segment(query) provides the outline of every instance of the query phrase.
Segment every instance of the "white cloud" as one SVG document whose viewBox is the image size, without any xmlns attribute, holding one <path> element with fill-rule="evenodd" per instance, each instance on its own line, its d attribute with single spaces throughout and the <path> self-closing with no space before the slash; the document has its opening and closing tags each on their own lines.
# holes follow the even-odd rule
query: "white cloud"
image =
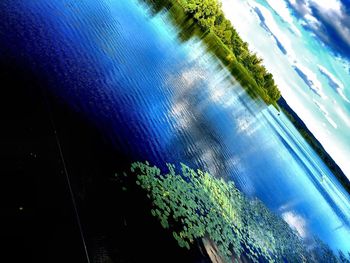
<svg viewBox="0 0 350 263">
<path fill-rule="evenodd" d="M 292 44 L 290 39 L 285 33 L 279 26 L 276 22 L 274 17 L 273 16 L 273 15 L 268 9 L 261 5 L 257 3 L 252 3 L 252 7 L 255 8 L 260 12 L 264 19 L 264 22 L 271 33 L 281 44 L 286 51 L 287 55 L 290 59 L 291 60 L 295 60 L 296 55 L 292 47 Z"/>
<path fill-rule="evenodd" d="M 346 114 L 341 108 L 337 106 L 336 108 L 335 106 L 335 109 L 338 115 L 344 122 L 349 128 L 350 126 L 350 118 L 349 114 Z"/>
<path fill-rule="evenodd" d="M 275 12 L 280 16 L 283 21 L 289 24 L 291 29 L 296 35 L 301 36 L 301 33 L 299 29 L 295 26 L 293 17 L 292 16 L 286 2 L 283 0 L 266 0 L 266 1 Z"/>
<path fill-rule="evenodd" d="M 315 29 L 318 29 L 321 25 L 321 24 L 315 17 L 310 14 L 306 14 L 304 17 L 305 21 L 306 19 L 306 24 L 303 25 L 307 25 Z"/>
<path fill-rule="evenodd" d="M 337 0 L 287 0 L 292 7 L 299 13 L 306 23 L 302 24 L 311 29 L 322 41 L 343 52 L 348 53 L 350 46 L 350 17 L 341 1 Z M 331 31 L 332 35 L 337 37 L 338 39 L 334 41 L 334 37 L 329 37 Z"/>
<path fill-rule="evenodd" d="M 299 63 L 294 63 L 293 67 L 296 70 L 299 75 L 309 87 L 311 90 L 322 98 L 327 98 L 323 91 L 322 85 L 317 76 L 312 70 L 305 66 Z"/>
<path fill-rule="evenodd" d="M 317 107 L 318 107 L 325 117 L 328 122 L 336 129 L 338 128 L 338 127 L 337 123 L 333 120 L 328 112 L 324 106 L 315 100 L 313 100 L 313 101 Z"/>
<path fill-rule="evenodd" d="M 302 14 L 304 15 L 308 14 L 312 14 L 312 8 L 316 7 L 316 8 L 325 13 L 331 13 L 341 15 L 342 11 L 342 5 L 340 1 L 338 0 L 288 0 L 289 3 L 298 11 Z"/>
<path fill-rule="evenodd" d="M 330 123 L 336 130 L 338 126 L 335 121 L 331 118 L 329 114 L 325 115 L 326 118 L 329 123 Z"/>
<path fill-rule="evenodd" d="M 314 99 L 313 101 L 315 104 L 321 111 L 324 115 L 327 115 L 328 113 L 324 106 L 319 103 L 319 102 Z"/>
<path fill-rule="evenodd" d="M 321 73 L 327 78 L 331 87 L 336 90 L 336 91 L 346 102 L 350 103 L 350 101 L 345 95 L 344 90 L 345 88 L 343 83 L 338 79 L 326 68 L 320 65 L 318 65 L 318 68 Z"/>
<path fill-rule="evenodd" d="M 303 15 L 310 14 L 312 12 L 310 7 L 309 5 L 309 1 L 304 1 L 292 0 L 288 0 L 291 6 L 301 14 Z"/>
<path fill-rule="evenodd" d="M 304 238 L 307 236 L 306 223 L 305 219 L 301 216 L 291 211 L 289 211 L 282 214 L 282 217 L 287 224 L 293 229 L 296 230 L 300 237 Z"/>
<path fill-rule="evenodd" d="M 314 1 L 316 0 L 312 0 L 308 2 L 311 2 L 313 6 L 314 5 L 316 6 L 325 13 L 334 13 L 338 15 L 342 15 L 342 5 L 340 1 L 338 0 L 320 0 Z"/>
<path fill-rule="evenodd" d="M 344 87 L 343 83 L 339 80 L 331 73 L 330 72 L 329 70 L 321 65 L 318 65 L 319 71 L 326 76 L 327 76 L 328 79 L 332 81 L 333 84 L 337 86 L 337 88 L 342 89 L 344 89 Z"/>
</svg>

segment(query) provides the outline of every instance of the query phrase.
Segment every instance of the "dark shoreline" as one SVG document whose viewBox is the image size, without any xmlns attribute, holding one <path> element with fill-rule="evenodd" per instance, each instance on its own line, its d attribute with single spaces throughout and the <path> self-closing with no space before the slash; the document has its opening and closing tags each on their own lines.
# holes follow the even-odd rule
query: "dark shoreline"
<svg viewBox="0 0 350 263">
<path fill-rule="evenodd" d="M 350 181 L 346 176 L 341 169 L 327 152 L 322 145 L 307 127 L 300 117 L 296 114 L 283 97 L 278 100 L 278 105 L 301 135 L 308 143 L 311 147 L 318 155 L 329 169 L 335 176 L 339 181 L 348 193 L 350 194 Z"/>
</svg>

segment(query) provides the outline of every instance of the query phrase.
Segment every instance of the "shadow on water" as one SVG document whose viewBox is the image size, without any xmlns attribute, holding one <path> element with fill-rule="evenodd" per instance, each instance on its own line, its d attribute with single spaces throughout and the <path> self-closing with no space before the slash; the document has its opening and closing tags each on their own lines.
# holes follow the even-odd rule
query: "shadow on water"
<svg viewBox="0 0 350 263">
<path fill-rule="evenodd" d="M 110 145 L 109 140 L 100 134 L 89 121 L 74 113 L 66 106 L 51 100 L 55 110 L 55 119 L 59 127 L 58 131 L 67 165 L 77 198 L 80 215 L 82 220 L 90 258 L 94 262 L 162 262 L 166 261 L 171 262 L 207 262 L 205 253 L 199 249 L 200 245 L 189 251 L 179 248 L 169 234 L 161 228 L 158 223 L 150 214 L 150 204 L 141 193 L 131 186 L 125 192 L 114 175 L 129 170 L 129 165 L 133 158 L 132 156 L 127 156 L 124 152 L 120 152 Z"/>
<path fill-rule="evenodd" d="M 159 226 L 158 222 L 150 215 L 150 204 L 138 190 L 130 188 L 125 193 L 114 175 L 116 171 L 128 171 L 133 158 L 111 146 L 110 141 L 103 136 L 93 123 L 55 96 L 46 96 L 44 91 L 48 83 L 29 70 L 25 62 L 11 57 L 1 57 L 6 64 L 0 64 L 2 83 L 6 84 L 8 90 L 3 93 L 9 102 L 1 104 L 2 122 L 7 127 L 1 130 L 1 159 L 2 189 L 1 193 L 7 201 L 2 214 L 3 220 L 2 237 L 6 239 L 5 248 L 9 254 L 1 257 L 9 262 L 88 262 L 84 254 L 83 244 L 77 223 L 81 220 L 90 262 L 98 263 L 117 262 L 188 262 L 210 262 L 200 244 L 189 251 L 179 248 L 171 236 Z M 79 212 L 79 218 L 74 213 L 73 206 L 55 137 L 57 134 Z M 54 122 L 55 132 L 51 123 L 51 117 Z"/>
<path fill-rule="evenodd" d="M 3 89 L 2 93 L 3 99 L 0 105 L 1 124 L 0 137 L 0 147 L 1 201 L 2 207 L 1 218 L 1 237 L 3 241 L 2 248 L 4 252 L 0 259 L 5 262 L 68 262 L 87 263 L 83 245 L 71 198 L 63 172 L 63 166 L 50 118 L 50 114 L 42 92 L 40 88 L 41 82 L 25 62 L 6 53 L 0 55 L 0 77 Z"/>
</svg>

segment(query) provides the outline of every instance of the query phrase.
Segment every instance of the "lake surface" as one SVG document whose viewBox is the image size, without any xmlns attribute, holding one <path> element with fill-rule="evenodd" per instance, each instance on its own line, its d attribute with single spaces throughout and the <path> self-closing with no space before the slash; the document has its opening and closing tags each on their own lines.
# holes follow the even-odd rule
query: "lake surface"
<svg viewBox="0 0 350 263">
<path fill-rule="evenodd" d="M 250 1 L 232 0 L 223 0 L 223 9 L 227 18 L 231 21 L 242 38 L 249 43 L 249 47 L 263 58 L 264 64 L 273 75 L 280 90 L 288 103 L 299 116 L 343 171 L 350 179 L 350 167 L 348 163 L 348 155 L 350 155 L 350 113 L 349 88 L 348 83 L 350 83 L 349 62 L 345 54 L 336 54 L 328 44 L 323 42 L 320 38 L 312 34 L 308 28 L 307 23 L 301 23 L 302 19 L 287 1 L 281 0 L 254 0 Z"/>
<path fill-rule="evenodd" d="M 210 55 L 199 41 L 194 39 L 184 43 L 179 41 L 176 29 L 168 22 L 165 12 L 152 17 L 149 10 L 135 1 L 99 0 L 32 1 L 22 0 L 3 0 L 0 4 L 1 25 L 0 52 L 9 52 L 17 54 L 18 60 L 27 64 L 48 82 L 49 91 L 70 105 L 74 110 L 94 123 L 116 148 L 134 160 L 145 160 L 163 167 L 165 162 L 177 163 L 182 162 L 193 167 L 200 167 L 214 175 L 232 179 L 243 192 L 252 197 L 258 197 L 274 212 L 280 215 L 306 239 L 315 235 L 335 249 L 350 250 L 350 198 L 332 174 L 292 126 L 284 115 L 250 98 L 217 60 Z"/>
</svg>

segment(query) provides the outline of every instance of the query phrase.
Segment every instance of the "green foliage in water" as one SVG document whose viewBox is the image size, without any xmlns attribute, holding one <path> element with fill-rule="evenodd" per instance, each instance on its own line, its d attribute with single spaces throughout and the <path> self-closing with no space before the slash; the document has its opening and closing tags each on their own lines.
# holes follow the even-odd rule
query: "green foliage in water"
<svg viewBox="0 0 350 263">
<path fill-rule="evenodd" d="M 161 6 L 167 9 L 172 17 L 177 26 L 184 30 L 190 29 L 188 21 L 198 24 L 204 41 L 212 52 L 226 65 L 233 75 L 250 94 L 256 94 L 262 98 L 267 104 L 275 104 L 281 95 L 274 81 L 272 74 L 268 72 L 262 63 L 262 59 L 250 51 L 247 43 L 242 40 L 228 19 L 226 19 L 222 10 L 219 0 L 143 0 L 152 5 L 157 11 L 161 11 Z M 192 35 L 200 35 L 197 33 Z"/>
<path fill-rule="evenodd" d="M 181 175 L 176 173 L 175 165 L 167 164 L 168 170 L 166 174 L 162 174 L 160 169 L 147 163 L 136 162 L 131 165 L 131 172 L 137 175 L 136 184 L 147 192 L 147 197 L 153 202 L 152 215 L 158 218 L 163 228 L 170 229 L 179 246 L 189 249 L 194 240 L 205 237 L 215 243 L 222 258 L 226 261 L 231 261 L 232 256 L 237 259 L 243 253 L 253 262 L 350 262 L 348 258 L 340 251 L 338 256 L 326 245 L 318 239 L 313 248 L 307 248 L 298 234 L 282 219 L 269 211 L 263 203 L 257 199 L 251 200 L 245 197 L 235 186 L 233 182 L 226 182 L 222 179 L 215 178 L 209 174 L 200 170 L 196 171 L 181 163 Z"/>
<path fill-rule="evenodd" d="M 231 256 L 238 257 L 243 253 L 254 262 L 261 260 L 269 262 L 282 262 L 286 260 L 290 262 L 302 262 L 306 260 L 312 262 L 313 255 L 306 249 L 300 237 L 291 229 L 287 223 L 267 209 L 262 202 L 256 199 L 250 200 L 243 195 L 235 186 L 233 182 L 226 182 L 222 179 L 215 178 L 209 174 L 200 170 L 196 171 L 181 163 L 181 175 L 176 173 L 175 165 L 167 164 L 168 170 L 167 174 L 162 174 L 159 168 L 150 166 L 148 162 L 136 162 L 131 165 L 131 172 L 137 175 L 136 184 L 147 191 L 147 196 L 152 200 L 153 206 L 151 212 L 153 216 L 157 217 L 164 228 L 171 230 L 180 247 L 190 248 L 190 244 L 199 238 L 206 237 L 215 243 L 222 258 L 229 261 Z M 331 253 L 328 248 L 327 253 Z"/>
</svg>

